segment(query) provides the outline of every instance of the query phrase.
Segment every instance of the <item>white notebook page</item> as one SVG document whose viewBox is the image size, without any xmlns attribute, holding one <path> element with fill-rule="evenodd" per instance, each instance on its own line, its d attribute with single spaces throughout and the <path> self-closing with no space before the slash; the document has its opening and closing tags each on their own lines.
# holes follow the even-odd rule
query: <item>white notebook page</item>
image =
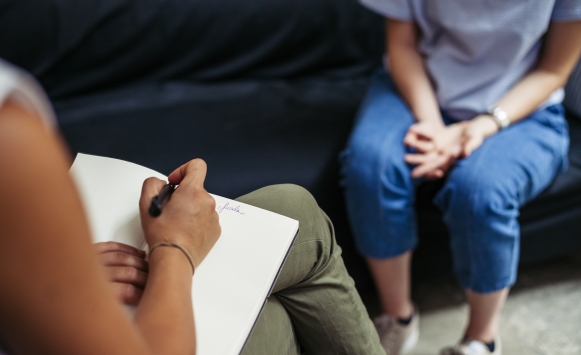
<svg viewBox="0 0 581 355">
<path fill-rule="evenodd" d="M 198 355 L 228 355 L 239 354 L 259 314 L 298 231 L 298 221 L 258 208 L 212 194 L 215 200 L 222 230 L 220 238 L 194 274 L 192 292 L 196 330 Z M 78 187 L 88 218 L 94 242 L 115 241 L 143 248 L 144 239 L 140 224 L 138 205 L 142 183 L 147 178 L 153 176 L 167 181 L 165 176 L 154 171 L 135 164 L 120 160 L 83 154 L 78 154 L 70 171 Z"/>
</svg>

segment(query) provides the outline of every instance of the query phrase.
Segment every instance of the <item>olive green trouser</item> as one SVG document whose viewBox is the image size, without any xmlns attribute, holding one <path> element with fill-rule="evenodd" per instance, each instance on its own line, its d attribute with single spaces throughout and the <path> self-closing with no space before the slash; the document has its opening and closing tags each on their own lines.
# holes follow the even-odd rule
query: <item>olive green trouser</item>
<svg viewBox="0 0 581 355">
<path fill-rule="evenodd" d="M 385 354 L 380 344 L 378 336 L 351 278 L 348 273 L 341 257 L 341 248 L 336 244 L 332 223 L 307 190 L 294 185 L 276 185 L 260 189 L 236 199 L 241 202 L 259 207 L 298 220 L 300 230 L 271 294 L 242 352 L 245 355 L 257 355 L 300 354 L 301 350 L 310 355 L 338 354 L 361 355 Z"/>
</svg>

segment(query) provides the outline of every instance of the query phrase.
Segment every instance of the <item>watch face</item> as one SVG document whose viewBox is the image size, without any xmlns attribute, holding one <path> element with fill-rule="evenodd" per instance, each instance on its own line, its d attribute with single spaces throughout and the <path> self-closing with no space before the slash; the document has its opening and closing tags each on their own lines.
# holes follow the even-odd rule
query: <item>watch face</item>
<svg viewBox="0 0 581 355">
<path fill-rule="evenodd" d="M 495 107 L 491 112 L 493 116 L 497 118 L 503 128 L 507 127 L 510 123 L 507 112 L 502 108 L 500 107 Z"/>
</svg>

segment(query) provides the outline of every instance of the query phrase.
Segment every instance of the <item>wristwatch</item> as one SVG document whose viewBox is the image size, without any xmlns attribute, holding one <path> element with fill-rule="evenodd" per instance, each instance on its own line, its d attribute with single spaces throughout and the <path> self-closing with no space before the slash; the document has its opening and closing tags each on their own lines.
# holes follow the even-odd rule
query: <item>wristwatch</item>
<svg viewBox="0 0 581 355">
<path fill-rule="evenodd" d="M 487 111 L 488 116 L 497 124 L 499 131 L 509 126 L 510 124 L 510 120 L 508 116 L 508 113 L 502 108 L 498 106 L 491 108 L 488 112 Z"/>
</svg>

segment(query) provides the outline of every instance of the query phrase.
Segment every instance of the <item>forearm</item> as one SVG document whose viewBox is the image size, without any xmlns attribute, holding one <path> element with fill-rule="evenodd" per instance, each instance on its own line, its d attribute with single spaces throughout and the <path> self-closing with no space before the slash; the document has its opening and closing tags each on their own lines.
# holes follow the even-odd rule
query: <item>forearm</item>
<svg viewBox="0 0 581 355">
<path fill-rule="evenodd" d="M 409 106 L 415 118 L 420 122 L 425 122 L 429 121 L 433 122 L 442 123 L 442 120 L 436 97 L 427 73 L 424 66 L 423 59 L 417 50 L 416 45 L 414 24 L 411 22 L 406 22 L 387 20 L 386 24 L 388 61 L 391 74 L 400 93 Z"/>
<path fill-rule="evenodd" d="M 579 57 L 581 50 L 581 22 L 551 23 L 545 38 L 545 43 L 537 67 L 527 75 L 497 102 L 496 106 L 502 107 L 507 113 L 511 123 L 518 122 L 532 113 L 556 90 L 565 85 L 566 81 Z"/>
<path fill-rule="evenodd" d="M 508 115 L 511 125 L 525 118 L 535 111 L 542 103 L 548 99 L 551 94 L 565 83 L 564 75 L 541 69 L 536 69 L 527 75 L 518 83 L 495 105 L 504 109 Z M 467 123 L 467 129 L 473 131 L 478 131 L 483 138 L 489 137 L 497 133 L 500 129 L 488 114 L 480 114 Z"/>
<path fill-rule="evenodd" d="M 525 76 L 498 101 L 495 106 L 502 107 L 507 113 L 511 123 L 515 123 L 527 117 L 549 98 L 553 92 L 564 85 L 581 53 L 581 22 L 575 22 L 552 23 L 545 37 L 545 41 L 538 64 L 535 69 Z M 500 128 L 485 114 L 475 117 L 469 124 L 469 129 L 480 132 L 485 138 L 495 134 Z"/>
<path fill-rule="evenodd" d="M 511 123 L 516 123 L 529 115 L 537 109 L 543 102 L 547 100 L 554 91 L 563 86 L 565 82 L 562 76 L 550 71 L 540 70 L 534 70 L 525 77 L 517 84 L 498 102 L 496 106 L 502 107 L 507 113 Z"/>
<path fill-rule="evenodd" d="M 135 321 L 147 342 L 156 353 L 173 354 L 195 354 L 195 329 L 192 316 L 193 312 L 191 293 L 192 281 L 192 268 L 187 259 L 179 249 L 171 247 L 160 247 L 150 254 L 150 268 L 147 286 L 136 312 Z"/>
<path fill-rule="evenodd" d="M 541 70 L 534 70 L 513 87 L 495 106 L 501 107 L 507 112 L 511 125 L 525 118 L 537 109 L 542 103 L 548 99 L 551 93 L 563 85 L 563 79 L 554 73 Z M 499 128 L 488 114 L 481 114 L 472 119 L 468 124 L 474 129 L 480 131 L 484 137 L 488 137 L 498 132 Z"/>
</svg>

